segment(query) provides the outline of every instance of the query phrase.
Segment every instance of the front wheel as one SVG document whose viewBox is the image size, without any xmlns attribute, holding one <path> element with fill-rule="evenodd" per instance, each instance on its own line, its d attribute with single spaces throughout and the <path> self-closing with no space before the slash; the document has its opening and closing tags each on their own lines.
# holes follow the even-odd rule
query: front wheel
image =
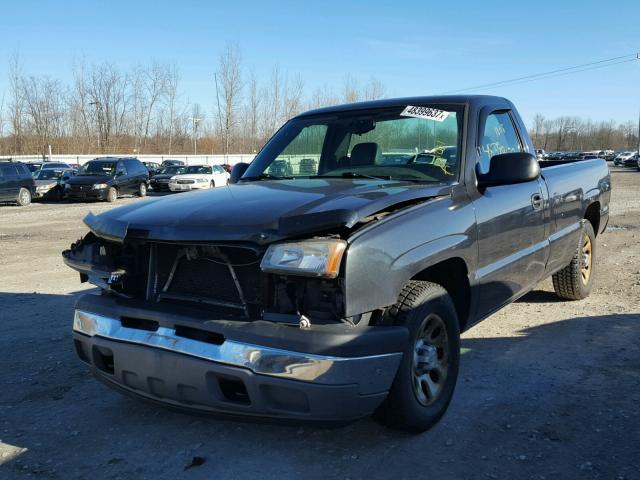
<svg viewBox="0 0 640 480">
<path fill-rule="evenodd" d="M 215 188 L 216 184 L 215 186 L 215 181 L 212 180 L 210 183 L 210 188 Z"/>
<path fill-rule="evenodd" d="M 431 282 L 411 281 L 404 288 L 399 297 L 398 303 L 391 308 L 389 315 L 394 324 L 407 327 L 410 334 L 410 340 L 404 352 L 402 360 L 388 396 L 376 412 L 376 417 L 389 426 L 414 433 L 420 433 L 433 427 L 445 413 L 451 400 L 457 380 L 460 355 L 460 338 L 458 318 L 453 302 L 444 288 Z"/>
<path fill-rule="evenodd" d="M 118 196 L 118 193 L 115 187 L 110 187 L 108 191 L 107 197 L 107 201 L 110 203 L 112 203 L 116 201 Z"/>
<path fill-rule="evenodd" d="M 30 190 L 26 188 L 20 188 L 19 192 L 16 198 L 16 201 L 19 206 L 26 206 L 30 204 L 32 199 L 32 196 Z"/>
<path fill-rule="evenodd" d="M 147 188 L 146 183 L 142 182 L 139 186 L 138 192 L 138 196 L 143 197 L 145 197 L 147 194 Z"/>
<path fill-rule="evenodd" d="M 585 221 L 583 227 L 580 242 L 570 263 L 563 269 L 555 273 L 552 277 L 554 289 L 557 295 L 561 298 L 569 300 L 580 300 L 588 297 L 593 287 L 594 271 L 596 253 L 595 234 L 591 222 Z"/>
</svg>

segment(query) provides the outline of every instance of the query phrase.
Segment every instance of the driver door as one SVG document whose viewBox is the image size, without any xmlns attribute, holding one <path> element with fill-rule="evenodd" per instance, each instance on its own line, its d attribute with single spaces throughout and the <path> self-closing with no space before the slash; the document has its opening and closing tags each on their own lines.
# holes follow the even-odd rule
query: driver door
<svg viewBox="0 0 640 480">
<path fill-rule="evenodd" d="M 484 317 L 523 292 L 533 287 L 543 277 L 548 253 L 548 244 L 545 231 L 545 198 L 542 178 L 517 184 L 486 187 L 474 201 L 477 225 L 479 257 L 477 275 L 479 290 L 476 318 Z M 509 111 L 494 111 L 488 115 L 481 126 L 478 144 L 478 168 L 482 174 L 488 172 L 491 156 L 511 152 L 525 151 L 525 147 L 518 134 Z"/>
</svg>

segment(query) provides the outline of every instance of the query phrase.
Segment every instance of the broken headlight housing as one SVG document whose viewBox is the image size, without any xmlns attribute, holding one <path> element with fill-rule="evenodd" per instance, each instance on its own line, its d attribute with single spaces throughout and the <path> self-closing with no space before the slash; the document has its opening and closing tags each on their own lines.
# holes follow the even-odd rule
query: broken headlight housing
<svg viewBox="0 0 640 480">
<path fill-rule="evenodd" d="M 267 250 L 261 262 L 261 269 L 266 272 L 272 273 L 327 278 L 336 278 L 339 272 L 341 260 L 347 247 L 346 241 L 335 239 L 315 239 L 302 241 L 272 244 Z"/>
</svg>

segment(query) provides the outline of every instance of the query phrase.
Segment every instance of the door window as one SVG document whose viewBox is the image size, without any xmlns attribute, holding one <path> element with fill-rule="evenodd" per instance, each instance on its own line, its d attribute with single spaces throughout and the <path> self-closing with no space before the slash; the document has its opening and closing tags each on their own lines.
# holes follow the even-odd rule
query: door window
<svg viewBox="0 0 640 480">
<path fill-rule="evenodd" d="M 483 133 L 479 147 L 479 161 L 481 173 L 487 173 L 489 169 L 490 158 L 495 155 L 507 153 L 523 151 L 521 143 L 510 116 L 508 112 L 494 112 L 487 117 L 484 127 Z"/>
<path fill-rule="evenodd" d="M 2 176 L 6 178 L 13 178 L 17 177 L 17 171 L 14 165 L 6 164 L 8 165 L 0 165 L 0 176 Z"/>
</svg>

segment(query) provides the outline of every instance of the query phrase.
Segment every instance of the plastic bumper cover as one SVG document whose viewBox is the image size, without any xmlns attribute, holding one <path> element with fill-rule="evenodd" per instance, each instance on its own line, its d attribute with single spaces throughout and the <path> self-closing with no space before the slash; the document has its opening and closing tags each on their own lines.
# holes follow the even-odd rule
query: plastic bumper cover
<svg viewBox="0 0 640 480">
<path fill-rule="evenodd" d="M 304 353 L 221 338 L 207 341 L 181 336 L 176 329 L 160 326 L 152 330 L 126 327 L 121 320 L 77 309 L 74 316 L 74 337 L 76 349 L 80 359 L 91 365 L 94 373 L 108 385 L 139 397 L 169 405 L 204 412 L 306 420 L 347 421 L 370 414 L 384 400 L 397 370 L 402 353 L 389 353 L 352 357 L 342 357 Z"/>
</svg>

